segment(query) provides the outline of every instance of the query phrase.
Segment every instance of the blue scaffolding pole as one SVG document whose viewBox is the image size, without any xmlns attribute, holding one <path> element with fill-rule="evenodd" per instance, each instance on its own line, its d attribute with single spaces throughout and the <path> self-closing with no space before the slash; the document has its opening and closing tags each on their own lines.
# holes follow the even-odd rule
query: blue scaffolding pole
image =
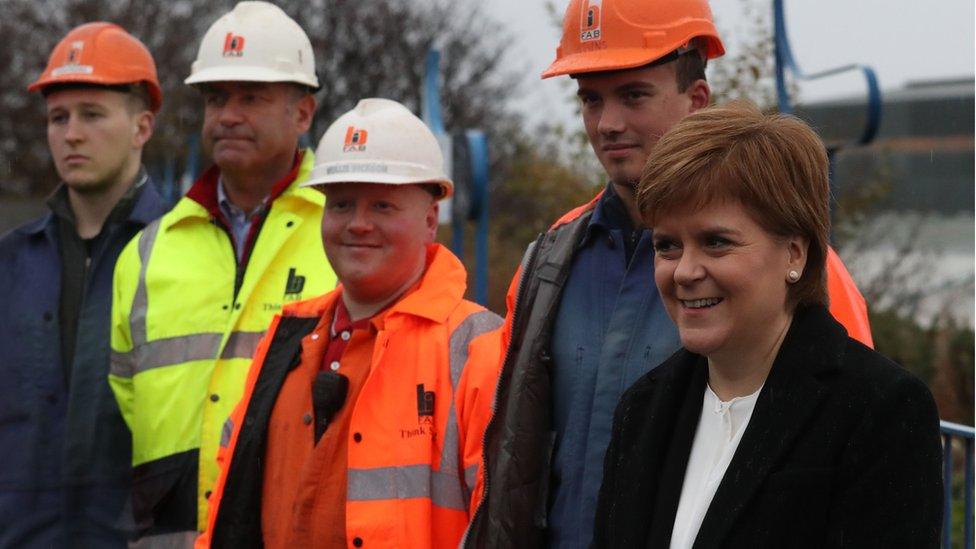
<svg viewBox="0 0 976 549">
<path fill-rule="evenodd" d="M 470 181 L 470 188 L 456 188 L 455 194 L 470 197 L 466 211 L 455 210 L 451 216 L 452 238 L 451 248 L 454 254 L 464 260 L 464 227 L 467 220 L 476 221 L 475 238 L 475 301 L 485 306 L 488 302 L 488 226 L 489 222 L 488 205 L 488 187 L 489 177 L 487 136 L 479 129 L 465 130 L 463 142 L 457 145 L 466 147 L 467 153 L 464 157 L 467 165 L 453 165 L 453 153 L 452 139 L 444 128 L 440 100 L 440 52 L 434 48 L 427 52 L 422 101 L 423 118 L 441 143 L 446 163 L 450 168 L 452 178 L 458 187 L 465 181 Z"/>
</svg>

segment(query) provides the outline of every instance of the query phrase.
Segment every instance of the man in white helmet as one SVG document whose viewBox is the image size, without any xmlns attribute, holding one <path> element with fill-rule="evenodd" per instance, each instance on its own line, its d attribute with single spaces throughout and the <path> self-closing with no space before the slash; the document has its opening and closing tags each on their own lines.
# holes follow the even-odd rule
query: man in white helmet
<svg viewBox="0 0 976 549">
<path fill-rule="evenodd" d="M 186 82 L 199 90 L 204 100 L 203 146 L 216 164 L 205 172 L 172 211 L 140 233 L 123 251 L 115 270 L 111 342 L 113 352 L 110 382 L 133 438 L 134 511 L 144 546 L 189 547 L 205 523 L 209 495 L 218 472 L 215 459 L 223 425 L 241 395 L 250 359 L 271 318 L 285 303 L 320 294 L 335 286 L 335 277 L 323 254 L 319 229 L 324 204 L 321 194 L 301 186 L 315 163 L 311 151 L 298 149 L 299 137 L 309 129 L 316 104 L 312 93 L 318 86 L 310 43 L 302 28 L 278 8 L 265 2 L 242 2 L 209 27 Z"/>
<path fill-rule="evenodd" d="M 230 434 L 220 452 L 221 474 L 216 486 L 207 529 L 197 546 L 234 547 L 457 547 L 479 495 L 475 483 L 483 431 L 488 418 L 496 379 L 501 318 L 464 298 L 466 274 L 462 263 L 435 240 L 439 200 L 452 194 L 454 184 L 443 174 L 441 154 L 435 137 L 423 123 L 398 102 L 366 98 L 330 126 L 317 149 L 318 162 L 307 184 L 323 190 L 327 198 L 322 235 L 326 253 L 342 285 L 324 296 L 289 305 L 276 317 L 255 355 L 243 398 L 232 416 Z"/>
</svg>

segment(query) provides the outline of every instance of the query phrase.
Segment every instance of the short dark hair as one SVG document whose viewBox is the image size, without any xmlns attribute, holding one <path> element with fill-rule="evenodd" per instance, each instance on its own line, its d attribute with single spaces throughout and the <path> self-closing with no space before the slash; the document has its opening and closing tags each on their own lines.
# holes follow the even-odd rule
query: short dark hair
<svg viewBox="0 0 976 549">
<path fill-rule="evenodd" d="M 699 49 L 695 49 L 679 56 L 674 62 L 678 91 L 681 93 L 685 92 L 692 84 L 698 80 L 706 80 L 705 70 L 706 66 L 706 60 L 702 53 Z"/>
<path fill-rule="evenodd" d="M 40 91 L 45 98 L 50 94 L 58 91 L 80 89 L 86 89 L 107 90 L 125 94 L 127 95 L 127 106 L 132 114 L 138 113 L 144 111 L 151 111 L 151 99 L 148 86 L 143 82 L 129 84 L 107 85 L 78 82 L 54 84 L 45 87 Z"/>
<path fill-rule="evenodd" d="M 788 299 L 793 306 L 817 303 L 827 305 L 826 259 L 830 231 L 828 165 L 826 149 L 818 136 L 807 124 L 792 116 L 777 114 L 764 114 L 750 101 L 736 101 L 725 105 L 706 108 L 689 115 L 667 132 L 653 148 L 643 171 L 636 193 L 637 206 L 644 222 L 651 228 L 659 216 L 678 207 L 702 208 L 714 203 L 729 200 L 740 203 L 764 230 L 780 237 L 803 236 L 809 241 L 806 265 L 799 281 L 789 286 Z"/>
</svg>

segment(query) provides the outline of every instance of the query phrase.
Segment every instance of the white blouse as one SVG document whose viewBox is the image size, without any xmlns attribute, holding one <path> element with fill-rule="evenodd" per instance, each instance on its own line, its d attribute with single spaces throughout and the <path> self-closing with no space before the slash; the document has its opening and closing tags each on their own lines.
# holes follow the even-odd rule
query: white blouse
<svg viewBox="0 0 976 549">
<path fill-rule="evenodd" d="M 752 394 L 724 402 L 706 385 L 700 418 L 689 458 L 679 503 L 673 526 L 670 549 L 690 549 L 693 545 L 707 510 L 735 452 L 752 415 L 761 388 Z"/>
</svg>

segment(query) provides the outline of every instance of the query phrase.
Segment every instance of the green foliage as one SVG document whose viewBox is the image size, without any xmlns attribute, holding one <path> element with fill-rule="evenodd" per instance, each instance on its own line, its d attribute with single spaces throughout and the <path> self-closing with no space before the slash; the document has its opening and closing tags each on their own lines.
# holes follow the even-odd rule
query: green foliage
<svg viewBox="0 0 976 549">
<path fill-rule="evenodd" d="M 738 28 L 732 29 L 722 20 L 715 21 L 727 49 L 726 55 L 709 63 L 707 75 L 712 92 L 712 103 L 719 104 L 738 99 L 748 99 L 764 110 L 775 108 L 776 104 L 774 50 L 770 3 L 751 0 L 739 0 L 742 23 Z"/>
<path fill-rule="evenodd" d="M 939 322 L 929 328 L 922 327 L 912 318 L 901 315 L 890 309 L 870 311 L 870 321 L 876 350 L 903 366 L 925 382 L 933 392 L 942 419 L 973 426 L 974 348 L 974 334 L 973 329 L 957 325 L 949 320 Z"/>
<path fill-rule="evenodd" d="M 882 310 L 878 311 L 872 309 L 870 315 L 871 328 L 876 350 L 903 366 L 921 379 L 928 381 L 934 377 L 931 352 L 933 347 L 930 334 L 911 319 L 902 316 L 890 310 Z"/>
<path fill-rule="evenodd" d="M 965 482 L 963 471 L 964 461 L 958 459 L 954 462 L 963 466 L 958 467 L 953 476 L 951 513 L 952 549 L 964 549 L 965 545 L 964 530 L 966 522 L 971 522 L 974 517 L 967 517 L 965 511 L 965 502 L 964 498 Z M 963 457 L 962 452 L 957 452 L 959 459 Z"/>
</svg>

